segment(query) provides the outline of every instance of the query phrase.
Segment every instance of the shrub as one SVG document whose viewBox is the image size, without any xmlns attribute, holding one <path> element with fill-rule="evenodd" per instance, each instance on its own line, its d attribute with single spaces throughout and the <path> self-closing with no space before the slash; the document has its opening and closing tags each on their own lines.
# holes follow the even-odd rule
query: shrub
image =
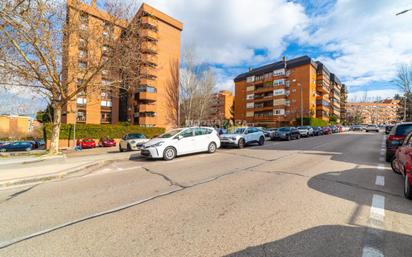
<svg viewBox="0 0 412 257">
<path fill-rule="evenodd" d="M 320 126 L 327 126 L 328 124 L 327 122 L 321 119 L 310 117 L 304 117 L 303 120 L 303 124 L 315 127 Z M 296 125 L 297 123 L 300 127 L 300 118 L 297 118 L 296 121 Z"/>
<path fill-rule="evenodd" d="M 112 125 L 84 124 L 76 124 L 76 138 L 89 138 L 98 139 L 103 137 L 118 138 L 122 138 L 125 134 L 132 133 L 140 133 L 144 135 L 149 138 L 159 135 L 165 132 L 165 128 L 133 126 L 123 123 L 121 124 Z M 60 132 L 60 139 L 73 139 L 74 125 L 72 124 L 62 124 Z M 44 125 L 44 136 L 47 140 L 51 138 L 52 124 L 49 123 Z"/>
</svg>

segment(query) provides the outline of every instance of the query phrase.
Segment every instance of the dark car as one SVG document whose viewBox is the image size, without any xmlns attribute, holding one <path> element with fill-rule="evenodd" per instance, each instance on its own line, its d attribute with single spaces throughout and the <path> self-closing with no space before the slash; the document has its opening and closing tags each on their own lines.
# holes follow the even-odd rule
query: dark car
<svg viewBox="0 0 412 257">
<path fill-rule="evenodd" d="M 4 152 L 19 151 L 30 151 L 34 148 L 33 147 L 32 143 L 28 142 L 14 142 L 12 143 L 6 144 L 0 147 L 0 152 Z"/>
<path fill-rule="evenodd" d="M 301 136 L 299 131 L 297 128 L 293 127 L 284 127 L 277 129 L 274 136 L 270 139 L 274 140 L 278 139 L 287 140 L 289 141 L 295 139 L 300 139 Z"/>
<path fill-rule="evenodd" d="M 363 129 L 364 128 L 360 125 L 352 125 L 350 130 L 353 131 L 362 131 Z"/>
<path fill-rule="evenodd" d="M 326 127 L 322 127 L 323 134 L 326 135 L 332 134 L 332 129 L 328 126 L 324 126 Z"/>
<path fill-rule="evenodd" d="M 101 138 L 98 145 L 101 147 L 112 147 L 116 146 L 116 141 L 113 139 L 107 137 L 105 138 Z"/>
<path fill-rule="evenodd" d="M 412 131 L 412 123 L 400 123 L 402 124 L 397 124 L 391 131 L 386 141 L 386 160 L 387 162 L 391 162 L 394 157 L 396 151 L 398 147 L 402 145 L 404 140 L 408 134 Z"/>
<path fill-rule="evenodd" d="M 316 136 L 320 136 L 324 134 L 323 129 L 320 127 L 313 127 L 313 135 Z"/>
<path fill-rule="evenodd" d="M 329 126 L 331 129 L 332 133 L 339 133 L 339 130 L 337 126 L 333 125 Z"/>
<path fill-rule="evenodd" d="M 391 163 L 392 168 L 394 172 L 402 175 L 404 180 L 404 194 L 407 199 L 412 199 L 412 153 L 411 155 L 412 149 L 412 133 L 409 133 L 404 141 L 404 143 L 398 147 L 396 151 L 393 159 Z"/>
<path fill-rule="evenodd" d="M 385 126 L 385 134 L 387 134 L 388 135 L 391 131 L 394 126 L 395 125 L 389 125 Z"/>
</svg>

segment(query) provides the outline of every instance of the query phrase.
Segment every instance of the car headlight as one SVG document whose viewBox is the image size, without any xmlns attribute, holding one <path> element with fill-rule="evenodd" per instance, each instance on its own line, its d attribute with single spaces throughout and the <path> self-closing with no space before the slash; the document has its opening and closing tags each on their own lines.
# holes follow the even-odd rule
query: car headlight
<svg viewBox="0 0 412 257">
<path fill-rule="evenodd" d="M 149 146 L 147 147 L 160 147 L 164 142 L 165 141 L 161 141 L 157 143 Z"/>
<path fill-rule="evenodd" d="M 234 137 L 231 137 L 232 140 L 236 140 L 238 138 Z"/>
<path fill-rule="evenodd" d="M 132 144 L 135 144 L 137 142 L 133 140 L 129 142 Z"/>
</svg>

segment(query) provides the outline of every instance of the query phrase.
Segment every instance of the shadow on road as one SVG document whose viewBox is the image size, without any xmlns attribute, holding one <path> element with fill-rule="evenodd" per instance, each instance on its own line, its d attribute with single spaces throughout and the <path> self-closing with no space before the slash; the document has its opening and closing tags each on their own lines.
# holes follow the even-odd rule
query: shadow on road
<svg viewBox="0 0 412 257">
<path fill-rule="evenodd" d="M 300 232 L 279 240 L 248 248 L 225 256 L 226 257 L 301 257 L 331 257 L 362 256 L 363 238 L 367 228 L 366 227 L 356 226 L 325 225 L 316 227 Z M 385 256 L 410 257 L 412 252 L 412 236 L 386 231 L 377 230 L 392 244 L 386 247 L 385 252 Z"/>
</svg>

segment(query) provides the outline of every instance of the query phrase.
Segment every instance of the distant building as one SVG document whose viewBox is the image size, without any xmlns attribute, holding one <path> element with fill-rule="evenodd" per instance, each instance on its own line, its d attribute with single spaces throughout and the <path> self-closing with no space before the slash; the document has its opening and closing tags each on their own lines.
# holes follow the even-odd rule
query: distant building
<svg viewBox="0 0 412 257">
<path fill-rule="evenodd" d="M 17 138 L 29 136 L 33 131 L 33 118 L 28 116 L 8 115 L 0 115 L 0 138 Z"/>
<path fill-rule="evenodd" d="M 399 112 L 400 106 L 400 100 L 387 99 L 382 101 L 368 102 L 357 102 L 347 103 L 347 120 L 350 122 L 358 122 L 364 124 L 390 124 L 400 122 Z"/>
<path fill-rule="evenodd" d="M 233 117 L 233 111 L 234 97 L 231 91 L 223 90 L 213 95 L 210 111 L 209 118 L 211 120 L 231 120 Z"/>
<path fill-rule="evenodd" d="M 69 91 L 75 89 L 82 76 L 82 70 L 86 69 L 89 63 L 93 63 L 98 60 L 108 58 L 113 53 L 114 45 L 126 38 L 136 39 L 141 45 L 138 52 L 126 52 L 125 55 L 134 55 L 140 58 L 138 63 L 139 69 L 135 69 L 137 74 L 120 74 L 120 70 L 102 70 L 93 83 L 101 86 L 97 89 L 83 92 L 77 95 L 76 99 L 69 102 L 63 112 L 62 122 L 67 123 L 106 124 L 114 124 L 120 121 L 128 121 L 134 125 L 146 126 L 169 127 L 176 126 L 177 118 L 177 104 L 169 103 L 170 95 L 178 95 L 174 92 L 170 92 L 170 83 L 178 77 L 171 69 L 171 65 L 179 66 L 180 58 L 180 35 L 184 25 L 177 20 L 144 3 L 143 3 L 129 24 L 124 20 L 117 19 L 106 12 L 97 8 L 96 0 L 91 1 L 91 5 L 86 4 L 79 0 L 67 0 L 67 23 L 79 27 L 79 32 L 70 34 L 65 40 L 69 42 L 68 46 L 64 49 L 63 66 L 64 81 L 69 81 Z M 122 75 L 129 92 L 108 86 L 117 83 Z M 138 77 L 138 82 L 129 82 L 123 77 Z M 139 28 L 137 32 L 128 30 L 131 26 Z M 177 87 L 172 89 L 177 92 Z"/>
<path fill-rule="evenodd" d="M 338 77 L 327 69 L 325 65 L 318 61 L 315 61 L 308 56 L 302 56 L 287 61 L 285 57 L 280 61 L 250 70 L 247 72 L 239 75 L 234 79 L 235 83 L 235 120 L 240 121 L 257 124 L 263 126 L 287 126 L 296 122 L 296 119 L 302 116 L 321 119 L 328 122 L 332 116 L 335 116 L 338 122 L 341 120 L 342 106 L 347 98 L 342 98 L 341 94 L 343 86 Z"/>
</svg>

